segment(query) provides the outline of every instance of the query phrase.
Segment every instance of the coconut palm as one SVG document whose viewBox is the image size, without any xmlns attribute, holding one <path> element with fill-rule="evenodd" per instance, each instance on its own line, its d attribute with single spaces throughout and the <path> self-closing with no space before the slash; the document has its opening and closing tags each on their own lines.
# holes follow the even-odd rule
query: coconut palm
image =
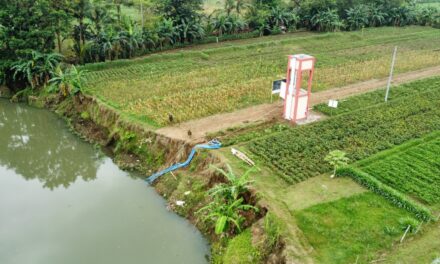
<svg viewBox="0 0 440 264">
<path fill-rule="evenodd" d="M 104 25 L 113 23 L 113 19 L 111 15 L 108 11 L 108 9 L 103 3 L 97 2 L 99 3 L 94 4 L 92 9 L 91 9 L 90 13 L 87 14 L 88 19 L 89 18 L 93 25 L 94 29 L 95 33 L 93 34 L 98 35 L 103 31 Z"/>
</svg>

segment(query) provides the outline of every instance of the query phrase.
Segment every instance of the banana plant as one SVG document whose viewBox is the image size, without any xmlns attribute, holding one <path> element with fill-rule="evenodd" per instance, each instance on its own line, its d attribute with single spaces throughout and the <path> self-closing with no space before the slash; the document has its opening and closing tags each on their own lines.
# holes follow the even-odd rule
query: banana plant
<svg viewBox="0 0 440 264">
<path fill-rule="evenodd" d="M 23 58 L 16 62 L 11 68 L 14 72 L 13 76 L 14 80 L 21 79 L 25 79 L 28 83 L 33 89 L 39 86 L 45 85 L 49 80 L 52 73 L 56 68 L 62 60 L 63 56 L 57 53 L 44 54 L 37 51 L 31 51 L 29 58 Z"/>
<path fill-rule="evenodd" d="M 212 202 L 198 211 L 198 213 L 206 211 L 209 213 L 204 217 L 204 220 L 215 221 L 215 233 L 219 235 L 229 231 L 234 232 L 236 228 L 238 232 L 241 232 L 243 224 L 245 219 L 241 212 L 251 210 L 258 211 L 258 208 L 247 204 L 243 204 L 244 200 L 242 197 L 236 200 L 225 200 L 217 198 Z"/>
<path fill-rule="evenodd" d="M 221 183 L 216 185 L 208 191 L 208 194 L 212 196 L 221 196 L 227 199 L 237 200 L 239 196 L 249 190 L 250 187 L 253 182 L 252 180 L 249 180 L 250 174 L 256 170 L 253 168 L 247 170 L 243 175 L 239 176 L 235 175 L 230 166 L 227 164 L 227 171 L 216 167 L 214 169 L 223 175 L 227 181 L 226 183 Z"/>
<path fill-rule="evenodd" d="M 85 75 L 86 71 L 80 70 L 73 65 L 72 67 L 67 70 L 63 72 L 61 68 L 57 68 L 56 72 L 53 74 L 55 75 L 49 82 L 51 85 L 51 91 L 59 91 L 65 96 L 70 95 L 74 95 L 78 93 L 83 91 L 85 80 Z"/>
</svg>

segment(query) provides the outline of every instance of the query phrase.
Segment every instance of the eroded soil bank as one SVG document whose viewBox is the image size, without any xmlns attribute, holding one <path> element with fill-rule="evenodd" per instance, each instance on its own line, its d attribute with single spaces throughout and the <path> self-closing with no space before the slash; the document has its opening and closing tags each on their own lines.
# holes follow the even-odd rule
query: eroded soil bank
<svg viewBox="0 0 440 264">
<path fill-rule="evenodd" d="M 267 230 L 270 224 L 266 218 L 267 210 L 260 198 L 254 190 L 244 195 L 245 202 L 256 206 L 260 209 L 258 213 L 251 213 L 243 215 L 246 219 L 244 226 L 248 231 L 238 236 L 232 235 L 218 237 L 214 231 L 214 223 L 206 221 L 196 212 L 210 202 L 210 197 L 206 195 L 206 191 L 216 184 L 225 181 L 224 177 L 214 170 L 212 166 L 226 168 L 220 157 L 208 151 L 200 151 L 188 168 L 160 178 L 154 185 L 156 191 L 168 200 L 168 208 L 186 218 L 202 232 L 210 240 L 212 247 L 212 263 L 227 263 L 232 261 L 236 263 L 285 263 L 282 238 L 277 235 L 275 242 Z M 74 97 L 64 98 L 60 96 L 49 96 L 29 97 L 28 102 L 32 105 L 48 108 L 61 116 L 67 121 L 74 132 L 91 143 L 101 146 L 104 152 L 112 158 L 121 169 L 136 171 L 145 178 L 157 171 L 177 162 L 185 160 L 192 147 L 184 141 L 173 139 L 157 134 L 151 129 L 124 117 L 115 110 L 94 98 L 80 94 Z M 243 255 L 240 251 L 229 253 L 231 247 L 240 248 L 239 240 L 249 233 L 248 241 L 255 252 Z M 184 206 L 178 206 L 176 201 L 185 201 Z"/>
</svg>

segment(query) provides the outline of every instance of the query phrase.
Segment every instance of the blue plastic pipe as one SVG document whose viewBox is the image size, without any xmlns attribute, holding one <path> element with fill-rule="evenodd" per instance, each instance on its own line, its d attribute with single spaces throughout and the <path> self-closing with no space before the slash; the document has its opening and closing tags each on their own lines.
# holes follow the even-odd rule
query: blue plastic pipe
<svg viewBox="0 0 440 264">
<path fill-rule="evenodd" d="M 186 167 L 190 164 L 194 157 L 196 153 L 197 149 L 217 149 L 221 148 L 221 144 L 218 140 L 213 140 L 206 144 L 199 144 L 193 147 L 186 161 L 182 163 L 178 163 L 171 166 L 148 177 L 146 180 L 149 184 L 151 184 L 158 178 L 168 173 L 178 169 Z"/>
</svg>

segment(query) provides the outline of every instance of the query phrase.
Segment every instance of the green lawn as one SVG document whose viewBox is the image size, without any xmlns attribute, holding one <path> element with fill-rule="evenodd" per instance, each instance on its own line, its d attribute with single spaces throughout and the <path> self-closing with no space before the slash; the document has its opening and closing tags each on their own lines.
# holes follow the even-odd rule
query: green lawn
<svg viewBox="0 0 440 264">
<path fill-rule="evenodd" d="M 440 52 L 435 51 L 440 45 L 440 35 L 438 30 L 426 27 L 388 28 L 372 28 L 362 31 L 319 34 L 291 34 L 226 43 L 220 45 L 208 46 L 204 49 L 176 51 L 153 55 L 142 59 L 88 65 L 84 67 L 90 71 L 87 77 L 89 92 L 125 113 L 158 127 L 168 125 L 168 113 L 172 114 L 175 121 L 180 122 L 238 109 L 270 101 L 271 81 L 283 77 L 285 73 L 287 54 L 308 53 L 317 57 L 318 61 L 314 85 L 316 91 L 386 76 L 389 71 L 390 59 L 394 44 L 400 46 L 396 72 L 400 73 L 440 64 Z"/>
<path fill-rule="evenodd" d="M 297 219 L 299 226 L 314 249 L 313 255 L 318 263 L 336 263 L 340 264 L 345 263 L 368 263 L 379 258 L 378 252 L 390 249 L 395 241 L 402 236 L 404 231 L 399 221 L 403 218 L 409 217 L 409 214 L 403 210 L 395 208 L 382 198 L 372 193 L 366 193 L 355 196 L 341 199 L 337 201 L 317 205 L 294 213 Z"/>
</svg>

